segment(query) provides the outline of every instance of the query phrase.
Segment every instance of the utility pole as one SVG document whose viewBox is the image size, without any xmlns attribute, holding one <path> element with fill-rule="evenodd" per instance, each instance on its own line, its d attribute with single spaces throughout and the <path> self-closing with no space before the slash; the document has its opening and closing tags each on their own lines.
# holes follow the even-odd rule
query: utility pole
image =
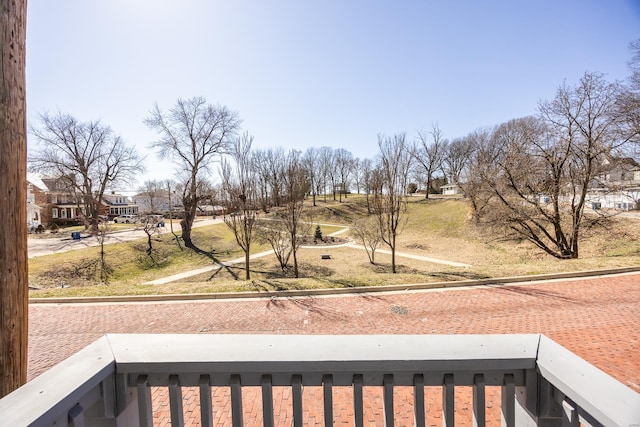
<svg viewBox="0 0 640 427">
<path fill-rule="evenodd" d="M 2 229 L 0 239 L 0 398 L 24 384 L 27 378 L 28 280 L 26 185 L 26 91 L 25 62 L 26 16 L 27 0 L 0 0 L 0 186 L 0 222 Z"/>
</svg>

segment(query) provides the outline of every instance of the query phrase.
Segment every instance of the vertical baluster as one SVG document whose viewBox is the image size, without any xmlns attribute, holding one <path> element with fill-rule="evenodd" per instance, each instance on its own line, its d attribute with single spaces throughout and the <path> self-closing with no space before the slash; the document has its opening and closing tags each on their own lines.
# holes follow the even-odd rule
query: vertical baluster
<svg viewBox="0 0 640 427">
<path fill-rule="evenodd" d="M 474 376 L 473 395 L 473 427 L 481 426 L 485 426 L 486 422 L 486 410 L 485 387 L 485 382 L 483 374 L 477 374 Z"/>
<path fill-rule="evenodd" d="M 271 375 L 263 375 L 261 378 L 262 393 L 263 411 L 263 423 L 264 427 L 274 427 L 274 415 L 273 402 L 272 383 L 272 379 Z"/>
<path fill-rule="evenodd" d="M 573 403 L 569 401 L 565 398 L 562 403 L 562 427 L 579 427 L 580 425 L 577 411 Z"/>
<path fill-rule="evenodd" d="M 231 375 L 230 380 L 231 396 L 232 418 L 232 427 L 242 427 L 243 425 L 242 393 L 241 379 L 240 375 Z"/>
<path fill-rule="evenodd" d="M 333 426 L 333 409 L 332 388 L 333 382 L 332 375 L 328 374 L 323 376 L 324 414 L 325 426 L 329 427 Z"/>
<path fill-rule="evenodd" d="M 293 410 L 293 423 L 294 427 L 303 427 L 303 413 L 302 390 L 302 380 L 301 375 L 297 374 L 292 376 L 292 388 Z"/>
<path fill-rule="evenodd" d="M 77 404 L 72 408 L 68 412 L 68 427 L 85 427 L 84 411 L 81 405 Z"/>
<path fill-rule="evenodd" d="M 359 374 L 353 376 L 354 411 L 354 423 L 356 427 L 363 427 L 364 423 L 363 404 L 363 376 Z"/>
<path fill-rule="evenodd" d="M 414 418 L 416 427 L 425 427 L 425 417 L 424 394 L 424 378 L 422 374 L 415 374 L 414 377 Z"/>
<path fill-rule="evenodd" d="M 152 405 L 150 389 L 148 385 L 148 379 L 146 375 L 139 375 L 137 382 L 137 393 L 139 416 L 139 425 L 142 426 L 153 427 Z"/>
<path fill-rule="evenodd" d="M 444 376 L 443 387 L 443 425 L 446 426 L 451 427 L 455 426 L 454 396 L 454 378 L 453 374 L 447 374 Z"/>
<path fill-rule="evenodd" d="M 394 417 L 393 384 L 393 375 L 389 374 L 385 374 L 383 377 L 383 407 L 385 422 L 385 427 L 393 427 L 394 423 Z"/>
<path fill-rule="evenodd" d="M 199 379 L 200 406 L 201 418 L 201 423 L 202 427 L 213 427 L 213 413 L 211 393 L 211 387 L 209 375 L 201 375 Z"/>
<path fill-rule="evenodd" d="M 502 421 L 502 426 L 513 427 L 515 426 L 515 383 L 513 374 L 504 374 L 504 383 L 501 391 L 502 409 L 502 413 L 501 417 Z"/>
<path fill-rule="evenodd" d="M 171 422 L 172 426 L 184 426 L 183 406 L 182 395 L 182 390 L 180 384 L 178 375 L 170 375 L 169 378 L 168 383 L 170 402 L 170 406 Z"/>
</svg>

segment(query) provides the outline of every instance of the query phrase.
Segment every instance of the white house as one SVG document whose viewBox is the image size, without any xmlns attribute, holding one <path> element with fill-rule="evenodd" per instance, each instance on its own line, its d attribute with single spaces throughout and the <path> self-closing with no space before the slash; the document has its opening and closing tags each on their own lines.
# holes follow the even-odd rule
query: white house
<svg viewBox="0 0 640 427">
<path fill-rule="evenodd" d="M 26 220 L 28 229 L 32 230 L 39 226 L 42 222 L 41 213 L 41 207 L 36 204 L 35 200 L 35 196 L 33 190 L 34 184 L 28 181 L 27 186 L 27 216 Z"/>
<path fill-rule="evenodd" d="M 464 192 L 461 187 L 457 184 L 445 184 L 440 187 L 441 190 L 443 195 L 451 196 L 460 195 L 464 195 Z"/>
</svg>

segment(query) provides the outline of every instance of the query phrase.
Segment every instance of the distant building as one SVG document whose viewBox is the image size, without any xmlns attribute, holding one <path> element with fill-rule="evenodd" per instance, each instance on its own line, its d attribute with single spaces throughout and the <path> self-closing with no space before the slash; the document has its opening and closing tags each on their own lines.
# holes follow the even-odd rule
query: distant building
<svg viewBox="0 0 640 427">
<path fill-rule="evenodd" d="M 138 193 L 133 196 L 134 201 L 139 207 L 140 212 L 145 215 L 150 214 L 167 214 L 169 211 L 171 206 L 173 205 L 175 210 L 176 201 L 171 202 L 168 191 L 164 190 L 160 190 L 156 191 Z M 178 210 L 183 210 L 182 205 L 180 205 Z"/>
<path fill-rule="evenodd" d="M 457 184 L 447 184 L 439 186 L 443 195 L 447 196 L 451 196 L 464 195 L 464 192 L 461 187 Z"/>
<path fill-rule="evenodd" d="M 131 197 L 123 194 L 116 193 L 114 190 L 109 193 L 105 193 L 103 196 L 104 214 L 109 216 L 109 218 L 114 218 L 121 215 L 139 215 L 140 211 L 139 207 L 135 200 Z"/>
<path fill-rule="evenodd" d="M 34 192 L 34 188 L 36 188 L 33 183 L 27 181 L 27 216 L 26 220 L 28 229 L 31 231 L 38 227 L 38 226 L 42 224 L 41 214 L 42 208 L 36 204 L 36 201 Z"/>
<path fill-rule="evenodd" d="M 60 178 L 43 177 L 40 181 L 43 183 L 45 188 L 40 196 L 36 193 L 36 202 L 42 209 L 42 223 L 48 226 L 54 224 L 60 225 L 73 224 L 77 222 L 78 218 L 84 215 L 83 209 L 79 206 L 77 197 L 67 184 L 64 179 Z"/>
</svg>

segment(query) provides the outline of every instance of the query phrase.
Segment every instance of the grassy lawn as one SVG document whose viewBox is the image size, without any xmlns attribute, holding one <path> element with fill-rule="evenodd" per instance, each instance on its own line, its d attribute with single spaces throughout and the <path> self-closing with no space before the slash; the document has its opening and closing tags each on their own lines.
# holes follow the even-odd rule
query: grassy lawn
<svg viewBox="0 0 640 427">
<path fill-rule="evenodd" d="M 198 293 L 373 286 L 448 281 L 454 280 L 514 276 L 636 266 L 640 260 L 640 220 L 629 218 L 613 218 L 604 229 L 585 230 L 581 247 L 581 258 L 574 260 L 557 260 L 524 241 L 514 242 L 480 229 L 468 221 L 469 211 L 465 200 L 436 199 L 427 201 L 415 196 L 409 205 L 407 220 L 399 237 L 398 252 L 463 263 L 469 267 L 456 267 L 397 256 L 398 274 L 391 274 L 390 255 L 376 252 L 375 264 L 370 264 L 365 250 L 343 246 L 304 247 L 299 252 L 300 278 L 293 278 L 290 271 L 281 271 L 274 254 L 251 261 L 252 281 L 244 281 L 244 264 L 238 264 L 224 268 L 219 266 L 206 273 L 164 285 L 145 285 L 144 282 L 205 266 L 214 266 L 216 261 L 227 261 L 244 256 L 232 234 L 224 224 L 193 229 L 194 242 L 202 251 L 180 250 L 170 234 L 154 237 L 153 262 L 146 252 L 146 239 L 105 246 L 107 264 L 111 269 L 107 284 L 99 284 L 98 247 L 30 259 L 30 285 L 41 289 L 31 291 L 31 297 L 130 295 Z M 342 203 L 318 200 L 316 207 L 309 207 L 314 223 L 327 224 L 320 226 L 324 237 L 338 231 L 366 213 L 365 197 L 351 195 Z M 251 253 L 263 252 L 270 247 L 255 243 Z M 381 242 L 378 250 L 389 250 Z M 331 259 L 321 259 L 323 254 L 329 254 Z M 339 236 L 349 238 L 349 232 Z"/>
</svg>

